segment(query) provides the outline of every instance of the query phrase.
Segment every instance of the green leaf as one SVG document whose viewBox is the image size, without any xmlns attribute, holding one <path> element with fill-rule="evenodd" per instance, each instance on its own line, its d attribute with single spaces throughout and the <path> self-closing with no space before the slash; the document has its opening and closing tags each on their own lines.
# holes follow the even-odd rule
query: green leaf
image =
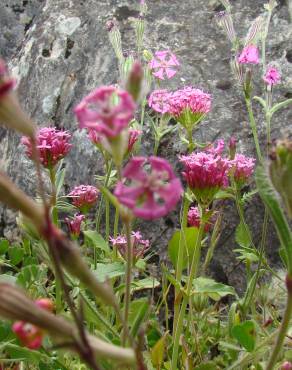
<svg viewBox="0 0 292 370">
<path fill-rule="evenodd" d="M 25 287 L 28 285 L 30 285 L 37 280 L 39 280 L 40 274 L 41 273 L 40 269 L 40 265 L 30 265 L 23 267 L 17 277 L 17 284 L 21 285 Z"/>
<path fill-rule="evenodd" d="M 265 100 L 260 97 L 256 96 L 252 98 L 257 101 L 261 104 L 264 109 L 265 113 L 267 109 L 267 106 Z"/>
<path fill-rule="evenodd" d="M 151 277 L 149 277 L 136 281 L 132 282 L 131 289 L 131 291 L 137 291 L 145 289 L 151 289 L 160 286 L 160 282 L 156 279 Z"/>
<path fill-rule="evenodd" d="M 198 236 L 198 228 L 192 227 L 187 227 L 189 228 L 184 228 L 184 234 L 186 249 L 184 252 L 183 265 L 183 269 L 187 268 L 188 262 L 188 255 L 190 260 L 192 259 L 195 248 L 196 243 Z M 178 256 L 178 252 L 180 239 L 181 235 L 181 231 L 179 230 L 174 233 L 171 239 L 168 244 L 168 251 L 169 257 L 174 267 L 175 266 L 176 267 Z"/>
<path fill-rule="evenodd" d="M 274 105 L 270 110 L 269 113 L 271 117 L 275 113 L 279 110 L 283 108 L 285 108 L 290 104 L 292 104 L 292 99 L 288 99 L 284 101 Z"/>
<path fill-rule="evenodd" d="M 88 240 L 92 243 L 94 247 L 103 251 L 108 254 L 109 252 L 110 254 L 110 249 L 107 242 L 104 239 L 97 231 L 91 230 L 87 230 L 83 232 L 83 233 Z"/>
<path fill-rule="evenodd" d="M 240 222 L 236 229 L 235 235 L 235 239 L 238 244 L 242 247 L 249 248 L 252 243 L 251 233 L 249 229 L 247 224 L 242 224 L 244 223 Z"/>
<path fill-rule="evenodd" d="M 9 243 L 7 239 L 0 239 L 0 255 L 2 255 L 6 253 L 9 247 Z"/>
<path fill-rule="evenodd" d="M 5 348 L 11 359 L 19 360 L 21 359 L 29 362 L 30 363 L 38 364 L 41 359 L 47 359 L 48 357 L 40 352 L 16 345 L 12 344 L 8 344 Z"/>
<path fill-rule="evenodd" d="M 96 270 L 93 271 L 97 278 L 100 282 L 104 282 L 108 279 L 112 279 L 117 277 L 122 276 L 125 274 L 125 266 L 123 263 L 119 262 L 112 262 L 114 263 L 104 264 L 98 263 L 97 266 Z"/>
<path fill-rule="evenodd" d="M 259 190 L 259 193 L 270 214 L 276 229 L 279 238 L 281 243 L 281 246 L 285 248 L 289 272 L 292 273 L 292 240 L 291 231 L 285 216 L 279 204 L 277 196 L 273 187 L 264 168 L 259 166 L 256 171 L 256 175 L 255 177 L 257 186 Z"/>
<path fill-rule="evenodd" d="M 254 350 L 256 342 L 256 327 L 254 322 L 252 321 L 246 321 L 242 323 L 237 325 L 235 325 L 232 329 L 232 333 L 233 337 L 241 344 L 239 345 L 243 346 L 248 352 L 252 352 Z"/>
<path fill-rule="evenodd" d="M 56 196 L 58 197 L 60 195 L 62 188 L 64 184 L 64 181 L 66 172 L 66 168 L 64 168 L 60 170 L 59 169 L 56 175 Z"/>
<path fill-rule="evenodd" d="M 148 312 L 150 306 L 149 304 L 149 300 L 147 299 L 141 299 L 139 300 L 135 300 L 131 302 L 129 315 L 129 320 L 131 324 L 131 335 L 134 339 L 135 338 L 141 325 L 143 322 Z"/>
<path fill-rule="evenodd" d="M 216 370 L 220 368 L 218 367 L 217 367 L 215 362 L 211 361 L 209 361 L 205 363 L 197 366 L 196 367 L 195 369 L 198 370 Z"/>
<path fill-rule="evenodd" d="M 3 342 L 8 336 L 11 332 L 11 325 L 7 323 L 3 322 L 0 322 L 0 342 Z"/>
<path fill-rule="evenodd" d="M 10 260 L 11 264 L 15 266 L 19 264 L 22 260 L 24 256 L 24 250 L 21 248 L 17 246 L 13 246 L 8 249 L 8 253 Z"/>
<path fill-rule="evenodd" d="M 193 294 L 204 294 L 216 301 L 217 301 L 221 298 L 227 295 L 234 295 L 236 294 L 234 288 L 230 286 L 219 283 L 212 279 L 200 277 L 193 280 Z"/>
<path fill-rule="evenodd" d="M 151 353 L 151 359 L 153 366 L 159 369 L 161 368 L 163 361 L 166 343 L 167 335 L 168 337 L 168 332 L 166 332 L 156 343 L 154 347 L 152 348 Z"/>
</svg>

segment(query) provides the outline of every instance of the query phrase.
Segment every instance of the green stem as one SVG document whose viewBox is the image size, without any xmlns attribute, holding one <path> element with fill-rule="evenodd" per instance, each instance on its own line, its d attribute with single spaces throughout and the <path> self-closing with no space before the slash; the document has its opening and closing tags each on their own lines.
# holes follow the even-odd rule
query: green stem
<svg viewBox="0 0 292 370">
<path fill-rule="evenodd" d="M 258 136 L 257 131 L 256 124 L 253 112 L 252 107 L 251 101 L 249 97 L 245 96 L 245 100 L 248 112 L 250 124 L 252 131 L 253 136 L 257 154 L 258 159 L 262 164 L 263 160 L 260 148 Z"/>
<path fill-rule="evenodd" d="M 289 284 L 291 284 L 291 277 L 289 276 L 287 277 L 288 285 L 288 294 L 286 307 L 283 319 L 280 328 L 276 342 L 266 368 L 266 370 L 273 370 L 279 354 L 281 350 L 289 325 L 292 311 L 292 291 L 290 286 L 289 288 Z"/>
<path fill-rule="evenodd" d="M 106 239 L 107 243 L 109 241 L 110 225 L 110 204 L 108 199 L 105 199 L 105 212 L 106 228 L 106 232 L 105 230 L 106 235 Z"/>
<path fill-rule="evenodd" d="M 160 140 L 159 136 L 155 135 L 155 141 L 154 148 L 153 152 L 156 157 L 158 152 L 160 141 Z"/>
<path fill-rule="evenodd" d="M 186 289 L 185 293 L 179 314 L 174 336 L 173 350 L 171 364 L 171 370 L 177 370 L 178 355 L 179 351 L 179 343 L 183 328 L 183 324 L 187 305 L 190 295 L 193 284 L 193 281 L 196 277 L 198 272 L 200 260 L 201 252 L 201 244 L 204 233 L 205 223 L 204 219 L 205 217 L 205 211 L 203 208 L 202 215 L 202 222 L 201 222 L 195 247 L 194 255 L 193 256 Z"/>
<path fill-rule="evenodd" d="M 131 224 L 128 220 L 125 223 L 125 228 L 127 243 L 126 269 L 126 284 L 125 289 L 126 287 L 125 296 L 125 301 L 124 320 L 124 324 L 128 329 L 128 321 L 130 302 L 131 289 L 132 269 L 133 251 L 133 247 L 131 237 Z M 122 345 L 125 346 L 127 341 L 127 333 L 124 329 L 123 331 L 122 338 Z"/>
<path fill-rule="evenodd" d="M 189 153 L 193 151 L 195 147 L 193 140 L 193 138 L 192 129 L 188 130 L 187 131 L 189 144 L 188 145 L 188 149 Z"/>
</svg>

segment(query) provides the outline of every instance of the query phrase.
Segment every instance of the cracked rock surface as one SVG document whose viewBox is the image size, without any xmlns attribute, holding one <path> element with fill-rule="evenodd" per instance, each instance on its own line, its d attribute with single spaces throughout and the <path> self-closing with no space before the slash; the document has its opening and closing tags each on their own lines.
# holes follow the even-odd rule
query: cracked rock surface
<svg viewBox="0 0 292 370">
<path fill-rule="evenodd" d="M 125 50 L 131 50 L 134 38 L 131 19 L 138 16 L 138 1 L 94 0 L 2 0 L 0 6 L 0 19 L 1 25 L 0 42 L 1 54 L 8 62 L 10 68 L 19 81 L 18 92 L 22 105 L 40 126 L 51 125 L 70 130 L 73 134 L 74 149 L 66 159 L 67 167 L 66 185 L 68 189 L 80 183 L 94 183 L 93 174 L 102 172 L 100 157 L 82 132 L 78 131 L 72 108 L 86 94 L 98 85 L 115 83 L 117 78 L 117 66 L 114 54 L 109 44 L 105 23 L 114 16 L 118 20 L 123 38 Z M 181 63 L 181 70 L 169 84 L 168 88 L 191 83 L 211 93 L 213 97 L 213 109 L 196 134 L 197 141 L 212 141 L 222 137 L 228 140 L 231 135 L 236 135 L 239 141 L 238 147 L 241 152 L 255 154 L 252 137 L 242 96 L 237 88 L 229 66 L 229 44 L 222 32 L 217 26 L 214 17 L 216 12 L 222 10 L 219 1 L 193 0 L 178 1 L 147 0 L 149 9 L 146 46 L 155 50 L 169 48 L 176 53 Z M 289 16 L 289 1 L 281 0 L 272 19 L 267 46 L 267 60 L 276 62 L 282 67 L 282 83 L 275 93 L 278 100 L 292 97 L 292 28 Z M 214 261 L 210 269 L 215 278 L 242 289 L 242 269 L 231 250 L 235 247 L 234 232 L 238 221 L 234 205 L 227 202 L 224 219 L 224 227 Z M 0 151 L 1 165 L 19 186 L 32 195 L 35 190 L 35 177 L 32 165 L 24 156 L 24 150 L 19 143 L 19 136 L 0 127 Z M 149 237 L 158 253 L 157 269 L 166 256 L 166 245 L 176 226 L 178 212 L 174 212 L 167 217 L 152 223 L 145 223 L 142 227 L 145 237 Z M 264 0 L 231 0 L 236 28 L 242 37 L 246 32 L 251 21 L 263 12 Z M 252 229 L 256 244 L 260 241 L 263 212 L 260 201 L 255 197 L 246 210 L 247 220 Z M 15 227 L 15 213 L 0 206 L 0 230 L 2 235 L 14 239 L 17 234 Z M 163 141 L 159 150 L 160 155 L 176 164 L 176 156 L 183 148 L 174 135 L 169 135 Z M 288 108 L 274 116 L 271 138 L 279 137 L 281 130 L 291 124 L 292 112 Z M 267 254 L 274 264 L 278 262 L 277 251 L 279 244 L 271 226 L 268 237 Z M 263 144 L 265 138 L 265 129 L 260 108 L 255 105 L 260 139 Z M 143 142 L 143 154 L 151 153 L 153 144 L 148 124 Z M 259 75 L 254 90 L 260 95 L 261 80 Z"/>
</svg>

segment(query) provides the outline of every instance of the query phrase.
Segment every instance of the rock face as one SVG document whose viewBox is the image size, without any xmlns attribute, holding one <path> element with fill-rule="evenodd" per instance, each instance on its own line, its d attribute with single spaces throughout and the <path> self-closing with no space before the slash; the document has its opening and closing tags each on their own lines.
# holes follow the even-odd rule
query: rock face
<svg viewBox="0 0 292 370">
<path fill-rule="evenodd" d="M 138 0 L 119 1 L 113 0 L 2 0 L 0 7 L 1 32 L 0 37 L 1 54 L 8 61 L 12 71 L 19 79 L 19 96 L 24 107 L 39 125 L 52 125 L 72 131 L 74 148 L 67 159 L 67 171 L 66 184 L 70 187 L 77 184 L 94 182 L 93 174 L 102 170 L 98 154 L 82 132 L 78 131 L 72 108 L 85 94 L 98 85 L 115 83 L 117 78 L 117 65 L 113 51 L 109 44 L 105 23 L 114 16 L 118 19 L 126 51 L 132 48 L 134 37 L 131 18 L 138 16 Z M 253 141 L 242 96 L 236 85 L 229 66 L 230 44 L 216 24 L 214 17 L 216 12 L 223 9 L 217 0 L 177 0 L 167 1 L 148 0 L 148 26 L 146 30 L 146 47 L 156 50 L 169 48 L 176 53 L 181 63 L 181 70 L 167 87 L 175 87 L 186 84 L 199 86 L 213 95 L 213 110 L 196 134 L 197 141 L 212 141 L 221 137 L 226 139 L 235 134 L 239 141 L 239 149 L 246 153 L 254 153 Z M 277 62 L 281 67 L 283 77 L 281 86 L 277 89 L 276 98 L 280 100 L 292 96 L 292 29 L 289 17 L 289 0 L 279 0 L 271 24 L 267 46 L 267 60 Z M 240 268 L 232 251 L 235 245 L 234 231 L 238 221 L 234 205 L 228 204 L 221 238 L 211 270 L 215 277 L 241 288 Z M 31 163 L 24 156 L 24 151 L 19 143 L 20 137 L 0 127 L 0 157 L 5 170 L 26 192 L 33 193 L 35 188 L 35 177 Z M 177 214 L 172 214 L 159 222 L 143 224 L 143 231 L 152 241 L 161 259 L 165 259 L 167 242 L 177 224 Z M 263 12 L 264 0 L 231 0 L 237 32 L 242 36 L 246 33 L 251 21 Z M 246 211 L 248 221 L 253 231 L 256 243 L 261 239 L 262 208 L 258 199 L 254 199 Z M 1 234 L 10 238 L 14 237 L 15 213 L 0 207 L 0 226 Z M 168 136 L 161 144 L 159 154 L 170 159 L 174 164 L 176 156 L 182 148 L 175 136 Z M 281 129 L 287 127 L 292 117 L 291 109 L 286 109 L 275 116 L 272 127 L 272 138 L 278 137 Z M 267 253 L 277 262 L 278 241 L 270 228 L 268 239 Z M 151 153 L 152 145 L 150 128 L 148 124 L 142 151 L 146 154 Z M 260 109 L 256 110 L 260 138 L 263 143 L 265 130 Z M 255 89 L 258 93 L 261 81 L 259 76 Z"/>
</svg>

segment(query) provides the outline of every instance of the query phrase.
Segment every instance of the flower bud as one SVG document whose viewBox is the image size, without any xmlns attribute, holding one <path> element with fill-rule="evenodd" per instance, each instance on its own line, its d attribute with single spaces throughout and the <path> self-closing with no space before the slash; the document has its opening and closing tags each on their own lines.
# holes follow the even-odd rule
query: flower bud
<svg viewBox="0 0 292 370">
<path fill-rule="evenodd" d="M 270 177 L 273 184 L 275 188 L 280 195 L 287 211 L 289 218 L 292 218 L 292 141 L 288 139 L 279 140 L 274 147 L 270 155 L 270 163 L 269 167 Z"/>
<path fill-rule="evenodd" d="M 230 159 L 234 159 L 236 152 L 236 138 L 235 136 L 231 136 L 230 140 L 229 141 L 229 155 Z"/>
<path fill-rule="evenodd" d="M 138 61 L 134 61 L 134 62 L 128 75 L 128 77 L 126 85 L 126 90 L 130 93 L 134 100 L 136 102 L 139 98 L 141 90 L 143 79 L 144 74 L 142 64 Z"/>
<path fill-rule="evenodd" d="M 292 363 L 288 361 L 286 361 L 281 365 L 280 370 L 292 370 Z"/>
<path fill-rule="evenodd" d="M 123 60 L 122 44 L 121 39 L 121 35 L 117 25 L 117 23 L 115 19 L 114 19 L 112 20 L 111 20 L 106 23 L 106 27 L 109 33 L 109 39 L 112 45 L 118 60 Z"/>
</svg>

